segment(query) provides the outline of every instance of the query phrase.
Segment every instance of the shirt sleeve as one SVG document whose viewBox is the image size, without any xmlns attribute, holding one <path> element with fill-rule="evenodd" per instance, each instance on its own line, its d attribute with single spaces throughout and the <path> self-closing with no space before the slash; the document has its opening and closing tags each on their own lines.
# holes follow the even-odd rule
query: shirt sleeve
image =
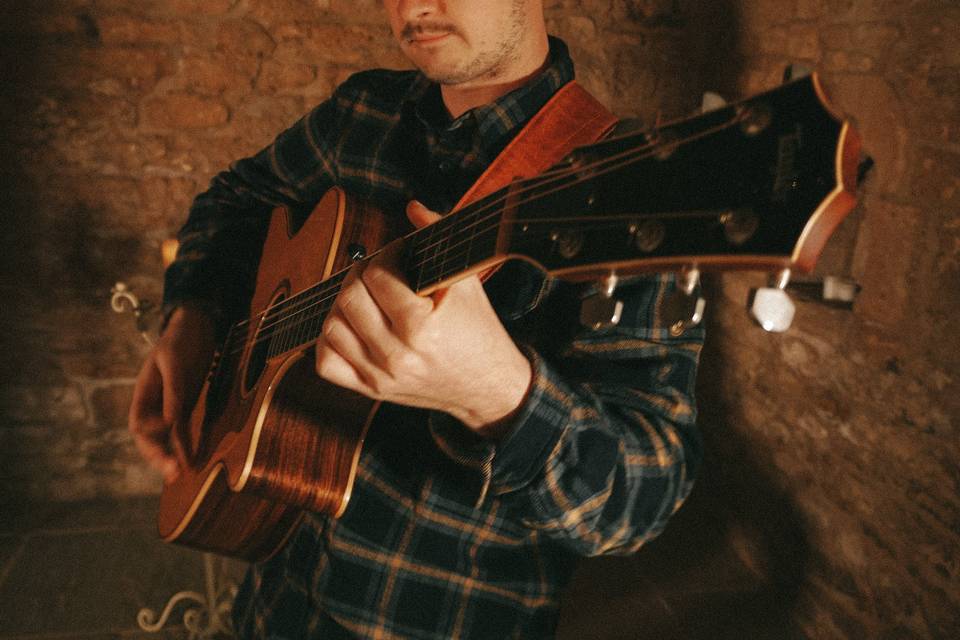
<svg viewBox="0 0 960 640">
<path fill-rule="evenodd" d="M 701 456 L 701 441 L 696 426 L 694 384 L 703 334 L 702 328 L 692 328 L 675 337 L 660 317 L 661 301 L 677 287 L 672 275 L 639 278 L 616 292 L 625 304 L 623 318 L 617 327 L 595 331 L 581 329 L 555 350 L 525 347 L 534 371 L 531 389 L 506 438 L 496 446 L 491 469 L 492 491 L 527 526 L 541 532 L 582 555 L 630 554 L 661 531 L 689 493 Z"/>
<path fill-rule="evenodd" d="M 201 303 L 216 319 L 221 335 L 230 323 L 244 315 L 252 293 L 258 264 L 271 212 L 282 205 L 295 217 L 304 217 L 337 178 L 331 157 L 334 144 L 331 137 L 338 124 L 338 98 L 335 94 L 277 137 L 273 143 L 255 155 L 233 163 L 229 170 L 216 175 L 207 190 L 195 199 L 186 222 L 178 234 L 179 247 L 176 259 L 166 271 L 163 307 L 165 316 L 185 302 Z"/>
</svg>

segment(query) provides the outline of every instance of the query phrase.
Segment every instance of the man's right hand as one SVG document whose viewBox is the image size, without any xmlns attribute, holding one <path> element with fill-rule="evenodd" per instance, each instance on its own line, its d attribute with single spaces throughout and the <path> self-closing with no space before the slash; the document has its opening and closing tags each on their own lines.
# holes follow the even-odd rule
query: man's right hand
<svg viewBox="0 0 960 640">
<path fill-rule="evenodd" d="M 192 306 L 181 306 L 173 312 L 160 338 L 150 353 L 140 371 L 134 389 L 129 415 L 129 428 L 139 452 L 150 465 L 162 473 L 166 482 L 174 481 L 187 459 L 179 440 L 175 435 L 175 426 L 185 423 L 195 403 L 212 359 L 215 347 L 215 324 L 208 314 Z"/>
</svg>

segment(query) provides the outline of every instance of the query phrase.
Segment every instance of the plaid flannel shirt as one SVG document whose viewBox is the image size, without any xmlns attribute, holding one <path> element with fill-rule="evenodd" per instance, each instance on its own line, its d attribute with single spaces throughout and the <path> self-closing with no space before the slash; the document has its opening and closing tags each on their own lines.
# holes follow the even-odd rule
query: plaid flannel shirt
<svg viewBox="0 0 960 640">
<path fill-rule="evenodd" d="M 659 317 L 659 303 L 675 286 L 671 276 L 633 278 L 617 289 L 626 306 L 618 327 L 594 331 L 577 326 L 578 308 L 592 287 L 548 280 L 524 262 L 507 263 L 485 287 L 505 326 L 533 363 L 533 384 L 505 439 L 495 445 L 475 438 L 449 415 L 386 405 L 368 434 L 351 502 L 337 521 L 310 513 L 279 555 L 251 568 L 236 600 L 233 617 L 240 637 L 303 638 L 532 638 L 552 636 L 556 625 L 559 593 L 569 579 L 577 556 L 633 552 L 658 533 L 689 492 L 701 452 L 692 393 L 702 334 L 697 328 L 674 338 Z M 437 211 L 447 211 L 530 117 L 574 74 L 564 43 L 551 38 L 551 65 L 528 85 L 451 121 L 443 108 L 438 88 L 417 72 L 376 70 L 357 74 L 259 154 L 236 163 L 197 198 L 181 234 L 181 253 L 166 275 L 165 305 L 169 308 L 186 301 L 203 301 L 217 311 L 222 327 L 245 313 L 269 211 L 278 204 L 305 216 L 328 188 L 337 184 L 399 216 L 413 197 Z"/>
</svg>

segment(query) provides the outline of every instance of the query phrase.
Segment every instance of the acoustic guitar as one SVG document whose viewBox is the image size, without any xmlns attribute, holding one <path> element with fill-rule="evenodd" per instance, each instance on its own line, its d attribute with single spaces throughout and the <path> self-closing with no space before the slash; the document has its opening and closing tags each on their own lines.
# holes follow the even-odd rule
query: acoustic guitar
<svg viewBox="0 0 960 640">
<path fill-rule="evenodd" d="M 752 98 L 648 131 L 610 139 L 578 149 L 563 162 L 535 178 L 519 180 L 406 236 L 403 268 L 412 289 L 423 295 L 511 259 L 527 260 L 558 279 L 615 281 L 609 276 L 673 270 L 811 270 L 830 234 L 854 205 L 861 142 L 849 123 L 829 106 L 815 74 Z M 270 222 L 248 318 L 234 325 L 218 351 L 189 422 L 177 430 L 192 465 L 162 492 L 158 525 L 164 540 L 252 560 L 266 558 L 280 548 L 305 509 L 337 518 L 348 504 L 365 435 L 379 403 L 321 380 L 315 373 L 312 348 L 351 263 L 368 258 L 399 233 L 389 217 L 335 188 L 324 196 L 304 225 L 293 234 L 287 212 L 276 210 Z"/>
</svg>

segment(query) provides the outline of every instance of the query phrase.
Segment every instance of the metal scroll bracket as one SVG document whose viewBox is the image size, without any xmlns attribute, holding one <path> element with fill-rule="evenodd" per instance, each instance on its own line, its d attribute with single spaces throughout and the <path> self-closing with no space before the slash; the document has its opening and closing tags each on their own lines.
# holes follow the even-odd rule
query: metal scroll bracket
<svg viewBox="0 0 960 640">
<path fill-rule="evenodd" d="M 205 640 L 215 638 L 234 637 L 230 622 L 230 613 L 237 591 L 236 583 L 230 580 L 219 580 L 217 576 L 225 574 L 222 560 L 221 571 L 217 571 L 217 556 L 208 552 L 203 554 L 205 585 L 205 593 L 187 590 L 178 592 L 170 598 L 159 615 L 153 609 L 143 608 L 137 613 L 137 622 L 140 628 L 149 633 L 159 633 L 170 619 L 178 605 L 184 602 L 192 602 L 196 604 L 184 612 L 182 620 L 190 640 Z M 158 309 L 148 301 L 143 301 L 123 282 L 117 282 L 111 291 L 111 308 L 118 313 L 132 312 L 136 320 L 137 329 L 148 344 L 153 345 L 156 341 L 155 328 L 158 324 Z"/>
<path fill-rule="evenodd" d="M 184 612 L 182 620 L 190 640 L 205 640 L 218 637 L 233 637 L 233 632 L 230 622 L 230 613 L 237 591 L 236 585 L 230 580 L 221 585 L 217 585 L 216 556 L 211 553 L 203 553 L 206 590 L 205 594 L 192 591 L 181 591 L 172 596 L 158 617 L 153 609 L 143 608 L 137 614 L 137 622 L 141 629 L 150 633 L 157 633 L 165 626 L 178 604 L 185 601 L 193 601 L 197 606 L 189 608 Z"/>
</svg>

